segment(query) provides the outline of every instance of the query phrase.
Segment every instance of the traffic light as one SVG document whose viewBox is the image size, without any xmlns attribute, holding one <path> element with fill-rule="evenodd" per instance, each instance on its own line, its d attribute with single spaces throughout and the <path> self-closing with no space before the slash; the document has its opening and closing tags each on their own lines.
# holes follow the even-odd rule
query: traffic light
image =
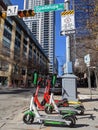
<svg viewBox="0 0 98 130">
<path fill-rule="evenodd" d="M 0 11 L 0 17 L 4 19 L 5 19 L 7 15 L 6 12 L 4 12 Z"/>
<path fill-rule="evenodd" d="M 34 10 L 21 10 L 19 11 L 18 12 L 18 16 L 21 18 L 26 17 L 30 17 L 35 16 L 35 14 Z"/>
<path fill-rule="evenodd" d="M 34 10 L 28 10 L 28 12 L 30 15 L 31 16 L 35 16 L 35 14 Z"/>
</svg>

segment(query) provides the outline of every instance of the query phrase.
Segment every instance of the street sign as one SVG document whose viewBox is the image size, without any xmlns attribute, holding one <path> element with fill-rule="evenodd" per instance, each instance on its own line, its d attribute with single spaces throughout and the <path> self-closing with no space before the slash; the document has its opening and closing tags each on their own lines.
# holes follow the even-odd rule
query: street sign
<svg viewBox="0 0 98 130">
<path fill-rule="evenodd" d="M 34 8 L 34 12 L 46 12 L 60 10 L 64 10 L 64 3 L 59 3 L 61 4 L 52 4 L 41 6 L 35 6 Z"/>
<path fill-rule="evenodd" d="M 8 6 L 7 9 L 7 16 L 16 16 L 18 12 L 18 5 L 13 5 L 15 6 Z"/>
<path fill-rule="evenodd" d="M 88 55 L 84 56 L 84 61 L 88 67 L 89 65 L 90 67 L 90 54 L 86 54 Z"/>
<path fill-rule="evenodd" d="M 69 11 L 65 11 L 61 13 L 61 33 L 62 35 L 71 34 L 75 33 L 75 25 L 74 14 L 74 10 L 67 10 Z"/>
</svg>

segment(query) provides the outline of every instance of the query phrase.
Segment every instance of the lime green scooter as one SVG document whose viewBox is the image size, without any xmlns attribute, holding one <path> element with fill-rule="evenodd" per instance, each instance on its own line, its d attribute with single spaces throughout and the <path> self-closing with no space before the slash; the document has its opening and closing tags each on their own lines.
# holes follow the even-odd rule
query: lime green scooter
<svg viewBox="0 0 98 130">
<path fill-rule="evenodd" d="M 30 103 L 30 109 L 27 111 L 25 113 L 23 117 L 23 119 L 24 123 L 28 124 L 32 124 L 36 121 L 39 123 L 43 123 L 44 125 L 48 124 L 49 125 L 63 125 L 71 127 L 74 127 L 76 123 L 76 119 L 75 114 L 73 111 L 67 110 L 66 109 L 66 113 L 63 115 L 57 114 L 59 115 L 53 116 L 55 115 L 51 116 L 45 115 L 40 115 L 39 111 L 38 111 L 36 106 L 34 102 L 34 97 L 32 96 Z M 42 82 L 38 82 L 37 85 L 40 85 L 41 83 Z"/>
<path fill-rule="evenodd" d="M 47 114 L 51 114 L 54 109 L 57 113 L 65 114 L 63 113 L 66 113 L 66 110 L 74 111 L 77 115 L 81 115 L 84 114 L 84 109 L 85 111 L 84 106 L 80 105 L 82 106 L 78 105 L 74 106 L 76 105 L 72 106 L 60 107 L 59 108 L 55 102 L 54 98 L 53 97 L 53 91 L 51 94 L 49 104 L 48 102 L 45 106 L 45 111 Z M 56 75 L 53 75 L 52 80 L 52 84 L 53 88 L 54 88 L 56 81 Z"/>
</svg>

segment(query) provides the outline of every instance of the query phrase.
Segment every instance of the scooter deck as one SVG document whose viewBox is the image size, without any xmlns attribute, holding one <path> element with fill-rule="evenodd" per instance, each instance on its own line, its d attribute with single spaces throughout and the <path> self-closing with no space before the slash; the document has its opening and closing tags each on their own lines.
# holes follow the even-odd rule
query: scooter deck
<svg viewBox="0 0 98 130">
<path fill-rule="evenodd" d="M 65 122 L 67 121 L 63 119 L 62 116 L 52 116 L 42 115 L 39 117 L 37 117 L 37 119 L 50 121 L 56 121 L 61 122 Z"/>
<path fill-rule="evenodd" d="M 83 104 L 79 101 L 68 101 L 69 105 L 78 105 Z"/>
<path fill-rule="evenodd" d="M 59 107 L 58 110 L 61 111 L 65 111 L 66 112 L 68 110 L 73 111 L 79 113 L 82 111 L 80 110 L 78 110 L 71 106 L 69 107 Z"/>
</svg>

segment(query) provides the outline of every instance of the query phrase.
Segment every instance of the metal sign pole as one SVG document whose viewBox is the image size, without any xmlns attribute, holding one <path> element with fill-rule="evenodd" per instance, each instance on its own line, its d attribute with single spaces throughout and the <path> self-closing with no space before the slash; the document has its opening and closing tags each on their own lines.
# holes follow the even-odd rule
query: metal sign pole
<svg viewBox="0 0 98 130">
<path fill-rule="evenodd" d="M 95 68 L 94 74 L 95 73 L 96 85 L 96 89 L 98 89 L 98 79 L 97 76 L 98 78 L 97 74 L 97 70 L 96 69 L 98 68 Z"/>
<path fill-rule="evenodd" d="M 70 60 L 70 36 L 68 35 L 66 35 L 66 62 L 67 64 Z M 65 1 L 64 6 L 65 10 L 68 11 L 69 9 L 69 0 L 65 0 L 64 3 Z"/>
<path fill-rule="evenodd" d="M 66 64 L 64 68 L 64 73 L 68 74 L 71 73 L 72 73 L 72 62 L 70 60 L 70 35 L 67 34 L 66 37 Z M 65 0 L 64 3 L 64 7 L 66 11 L 69 11 L 70 0 Z M 66 27 L 65 28 L 66 30 Z"/>
<path fill-rule="evenodd" d="M 90 63 L 91 57 L 90 59 L 90 54 L 88 54 L 84 56 L 84 61 L 86 64 L 88 71 L 88 87 L 90 91 L 90 99 L 92 99 L 92 95 L 91 84 L 90 71 Z"/>
<path fill-rule="evenodd" d="M 92 99 L 92 95 L 91 84 L 90 71 L 89 65 L 88 67 L 88 85 L 90 92 L 90 99 Z"/>
<path fill-rule="evenodd" d="M 66 34 L 66 63 L 64 65 L 64 75 L 62 77 L 62 97 L 63 99 L 66 98 L 69 100 L 77 101 L 78 100 L 77 97 L 77 92 L 76 81 L 76 77 L 73 73 L 72 68 L 72 62 L 69 60 L 71 60 L 70 51 L 70 35 L 75 33 L 75 27 L 74 14 L 74 10 L 69 10 L 70 8 L 69 9 L 70 5 L 70 0 L 64 0 L 64 7 L 65 11 L 61 13 L 62 18 L 61 21 L 61 35 L 65 36 Z M 63 92 L 67 92 L 65 93 L 63 95 Z"/>
</svg>

